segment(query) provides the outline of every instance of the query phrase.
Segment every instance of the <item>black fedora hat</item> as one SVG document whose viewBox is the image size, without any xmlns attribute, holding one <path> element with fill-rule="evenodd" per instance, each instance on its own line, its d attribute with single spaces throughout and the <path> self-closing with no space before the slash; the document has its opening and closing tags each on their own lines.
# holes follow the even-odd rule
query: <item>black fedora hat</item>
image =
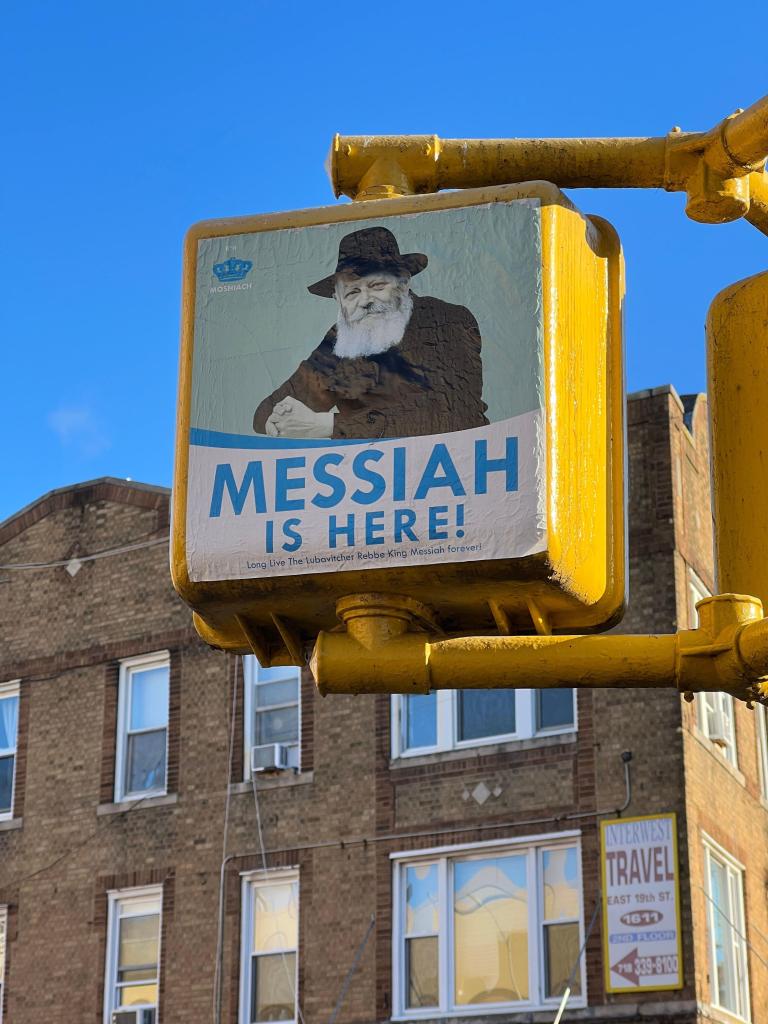
<svg viewBox="0 0 768 1024">
<path fill-rule="evenodd" d="M 356 231 L 345 236 L 340 240 L 337 266 L 335 272 L 308 287 L 309 293 L 330 298 L 334 295 L 336 275 L 344 272 L 360 276 L 381 271 L 386 271 L 397 274 L 404 269 L 412 276 L 426 268 L 428 261 L 427 255 L 419 253 L 401 254 L 395 236 L 386 228 L 378 226 Z"/>
</svg>

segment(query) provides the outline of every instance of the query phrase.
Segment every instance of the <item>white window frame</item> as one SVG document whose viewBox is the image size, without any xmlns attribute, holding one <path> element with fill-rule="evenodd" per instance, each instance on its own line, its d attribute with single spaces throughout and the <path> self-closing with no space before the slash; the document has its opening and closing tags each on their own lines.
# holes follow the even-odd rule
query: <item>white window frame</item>
<svg viewBox="0 0 768 1024">
<path fill-rule="evenodd" d="M 393 759 L 421 756 L 428 754 L 481 747 L 518 740 L 573 733 L 578 731 L 578 719 L 576 689 L 572 689 L 573 699 L 573 723 L 539 729 L 537 725 L 537 689 L 522 689 L 508 692 L 515 692 L 515 732 L 462 740 L 458 739 L 458 690 L 436 690 L 436 742 L 433 746 L 407 747 L 405 742 L 406 704 L 406 695 L 393 695 L 391 703 L 391 746 Z"/>
<path fill-rule="evenodd" d="M 758 704 L 755 708 L 757 741 L 758 745 L 758 761 L 761 792 L 764 800 L 768 801 L 768 707 Z"/>
<path fill-rule="evenodd" d="M 254 903 L 254 890 L 260 887 L 295 882 L 297 898 L 297 943 L 295 948 L 287 948 L 273 953 L 286 954 L 295 954 L 295 976 L 293 980 L 294 1006 L 293 1022 L 297 1022 L 299 998 L 299 955 L 301 916 L 299 870 L 295 868 L 273 869 L 241 873 L 241 926 L 239 1003 L 238 1024 L 250 1024 L 251 986 L 252 982 L 251 969 Z M 278 1024 L 291 1024 L 291 1021 L 282 1021 Z"/>
<path fill-rule="evenodd" d="M 694 570 L 688 567 L 687 571 L 688 577 L 688 588 L 689 606 L 688 610 L 689 622 L 689 628 L 693 629 L 698 627 L 698 612 L 696 608 L 697 603 L 712 596 L 711 592 Z"/>
<path fill-rule="evenodd" d="M 167 668 L 169 675 L 169 705 L 170 703 L 170 655 L 168 651 L 160 651 L 124 660 L 120 663 L 115 767 L 114 799 L 117 803 L 127 800 L 162 796 L 167 793 L 168 763 L 169 707 L 166 711 L 165 738 L 166 742 L 165 765 L 165 778 L 162 786 L 150 790 L 128 791 L 125 787 L 125 773 L 127 765 L 128 733 L 128 724 L 130 720 L 130 678 L 133 670 L 145 670 L 149 668 Z"/>
<path fill-rule="evenodd" d="M 751 1020 L 749 972 L 744 904 L 744 889 L 745 867 L 717 842 L 704 833 L 705 876 L 706 908 L 710 989 L 710 1003 L 730 1016 L 747 1022 Z M 726 908 L 721 908 L 723 929 L 730 940 L 732 962 L 735 975 L 733 982 L 737 1000 L 745 1013 L 724 1006 L 719 1000 L 715 959 L 715 919 L 718 912 L 711 890 L 711 863 L 713 859 L 726 869 L 728 904 Z"/>
<path fill-rule="evenodd" d="M 3 1009 L 6 993 L 6 984 L 5 980 L 7 961 L 8 931 L 8 909 L 7 905 L 0 905 L 0 1024 L 2 1024 L 3 1016 Z"/>
<path fill-rule="evenodd" d="M 726 761 L 737 769 L 738 763 L 734 716 L 734 702 L 731 694 L 718 691 L 701 692 L 698 696 L 697 727 L 704 737 L 708 739 Z"/>
<path fill-rule="evenodd" d="M 395 853 L 390 854 L 393 870 L 392 987 L 393 997 L 392 1020 L 418 1020 L 451 1017 L 485 1016 L 556 1009 L 562 997 L 542 997 L 545 990 L 543 887 L 541 883 L 542 852 L 575 846 L 579 881 L 579 950 L 584 943 L 583 875 L 579 830 L 544 835 Z M 501 1004 L 453 1005 L 453 932 L 450 900 L 452 860 L 469 856 L 484 857 L 493 854 L 520 853 L 521 849 L 528 855 L 527 877 L 535 879 L 535 894 L 529 901 L 529 1000 Z M 438 862 L 439 895 L 438 954 L 440 1006 L 417 1009 L 406 1008 L 404 948 L 404 872 L 407 867 L 426 862 Z M 569 998 L 569 1008 L 587 1007 L 586 957 L 581 955 L 579 969 L 582 995 Z"/>
<path fill-rule="evenodd" d="M 155 903 L 159 906 L 158 935 L 157 973 L 158 997 L 155 1012 L 156 1024 L 160 1022 L 160 986 L 162 947 L 163 907 L 163 886 L 159 885 L 146 887 L 112 890 L 108 892 L 107 939 L 107 950 L 105 964 L 104 1003 L 104 1024 L 110 1024 L 112 1013 L 121 1008 L 113 1004 L 114 995 L 117 984 L 117 964 L 119 948 L 119 925 L 122 918 L 118 908 L 124 905 L 137 905 Z M 147 1006 L 124 1008 L 127 1010 L 152 1008 Z"/>
<path fill-rule="evenodd" d="M 8 811 L 0 812 L 0 821 L 12 820 L 14 815 L 15 793 L 17 773 L 18 755 L 18 715 L 17 717 L 17 730 L 13 748 L 2 751 L 3 756 L 13 755 L 13 773 L 11 783 L 11 805 Z M 11 681 L 0 684 L 0 700 L 16 697 L 19 701 L 19 713 L 21 704 L 20 679 Z"/>
<path fill-rule="evenodd" d="M 251 776 L 251 750 L 254 745 L 254 719 L 255 711 L 254 688 L 258 683 L 258 672 L 261 667 L 255 656 L 246 654 L 243 659 L 244 701 L 244 751 L 243 778 L 248 781 Z M 296 746 L 289 745 L 288 766 L 297 772 L 301 771 L 302 707 L 301 697 L 302 679 L 302 671 L 300 667 L 286 665 L 286 668 L 294 668 L 297 674 L 297 719 L 298 725 Z M 293 706 L 293 702 L 281 705 L 273 705 L 274 709 Z"/>
<path fill-rule="evenodd" d="M 711 741 L 721 755 L 734 767 L 738 767 L 738 758 L 735 731 L 735 717 L 733 698 L 730 694 L 713 691 L 699 693 L 697 701 L 697 726 L 702 735 Z M 696 573 L 688 566 L 688 591 L 689 605 L 688 612 L 690 628 L 698 628 L 698 613 L 695 605 L 700 601 L 713 595 Z M 710 721 L 715 724 L 714 733 L 710 726 Z"/>
</svg>

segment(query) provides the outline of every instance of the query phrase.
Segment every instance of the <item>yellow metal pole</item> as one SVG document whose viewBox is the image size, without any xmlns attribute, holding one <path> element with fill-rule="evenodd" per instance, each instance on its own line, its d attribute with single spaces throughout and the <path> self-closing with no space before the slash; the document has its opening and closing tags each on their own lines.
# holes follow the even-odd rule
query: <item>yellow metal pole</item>
<svg viewBox="0 0 768 1024">
<path fill-rule="evenodd" d="M 718 588 L 726 591 L 755 594 L 768 606 L 768 418 L 765 413 L 768 394 L 768 276 L 767 272 L 734 284 L 719 294 L 712 303 L 707 320 L 708 384 L 710 412 L 715 540 Z"/>
<path fill-rule="evenodd" d="M 439 689 L 480 688 L 527 688 L 535 678 L 537 688 L 570 687 L 675 687 L 681 692 L 725 690 L 744 700 L 766 700 L 761 682 L 768 673 L 768 621 L 762 618 L 762 603 L 753 597 L 721 594 L 698 603 L 700 627 L 676 634 L 653 636 L 614 635 L 566 636 L 484 636 L 431 639 L 426 612 L 409 598 L 393 595 L 371 594 L 346 598 L 339 602 L 339 612 L 347 632 L 320 632 L 309 664 L 321 693 L 395 692 L 414 695 Z"/>
<path fill-rule="evenodd" d="M 759 230 L 768 236 L 768 175 L 764 172 L 750 174 L 750 207 L 745 215 L 745 219 Z"/>
<path fill-rule="evenodd" d="M 768 427 L 761 415 L 768 384 L 768 273 L 727 288 L 713 303 L 708 320 L 708 356 L 713 446 L 713 478 L 719 586 L 730 592 L 699 602 L 699 628 L 663 636 L 490 636 L 429 639 L 435 632 L 428 611 L 405 596 L 376 594 L 354 595 L 339 602 L 338 612 L 347 632 L 320 632 L 310 661 L 319 692 L 385 692 L 422 693 L 441 688 L 529 687 L 534 678 L 538 687 L 675 687 L 683 693 L 721 689 L 747 701 L 768 702 L 768 620 L 763 619 L 763 601 L 768 601 L 768 533 L 764 522 L 768 503 Z M 768 146 L 768 100 L 767 96 L 703 133 L 684 133 L 675 128 L 665 138 L 579 139 L 443 140 L 435 136 L 334 137 L 329 168 L 335 192 L 360 199 L 544 179 L 563 187 L 655 187 L 688 192 L 687 214 L 695 220 L 717 223 L 743 216 L 768 235 L 768 187 L 764 167 Z"/>
<path fill-rule="evenodd" d="M 432 136 L 335 136 L 331 154 L 330 173 L 336 194 L 358 198 L 361 183 L 374 165 L 385 160 L 396 160 L 410 180 L 413 193 L 432 192 L 445 188 L 471 188 L 540 179 L 550 181 L 562 187 L 664 187 L 667 142 L 666 138 L 464 139 L 442 139 Z"/>
<path fill-rule="evenodd" d="M 334 136 L 328 167 L 336 195 L 345 194 L 353 198 L 383 198 L 414 193 L 434 192 L 446 188 L 467 188 L 543 179 L 565 188 L 594 187 L 661 188 L 688 193 L 687 213 L 693 220 L 716 223 L 744 217 L 768 234 L 763 167 L 768 153 L 768 96 L 746 109 L 729 116 L 706 132 L 687 133 L 676 128 L 664 137 L 624 138 L 502 139 L 441 139 L 435 135 L 399 136 Z M 753 191 L 757 210 L 750 217 Z"/>
<path fill-rule="evenodd" d="M 765 141 L 768 136 L 768 96 L 765 96 L 743 111 L 739 111 L 723 123 L 724 147 L 733 164 L 753 171 L 761 167 L 765 162 L 766 154 Z"/>
</svg>

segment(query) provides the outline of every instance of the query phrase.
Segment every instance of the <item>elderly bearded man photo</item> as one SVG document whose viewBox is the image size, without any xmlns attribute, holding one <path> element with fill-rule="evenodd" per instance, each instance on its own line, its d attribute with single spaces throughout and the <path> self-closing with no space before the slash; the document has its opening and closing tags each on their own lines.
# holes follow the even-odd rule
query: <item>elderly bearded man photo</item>
<svg viewBox="0 0 768 1024">
<path fill-rule="evenodd" d="M 254 417 L 254 432 L 280 437 L 301 438 L 372 438 L 436 434 L 487 425 L 482 397 L 481 337 L 475 319 L 467 308 L 427 296 L 418 296 L 410 290 L 411 279 L 427 267 L 427 256 L 420 253 L 401 254 L 394 234 L 383 226 L 358 230 L 341 239 L 336 271 L 307 288 L 313 295 L 337 299 L 337 320 L 314 351 L 283 384 L 259 405 Z"/>
</svg>

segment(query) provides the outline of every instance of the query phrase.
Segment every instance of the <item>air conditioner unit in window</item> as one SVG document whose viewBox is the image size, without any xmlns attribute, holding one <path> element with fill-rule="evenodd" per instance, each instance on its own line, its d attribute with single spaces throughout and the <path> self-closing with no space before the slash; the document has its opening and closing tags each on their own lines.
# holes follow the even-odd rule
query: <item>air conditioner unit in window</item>
<svg viewBox="0 0 768 1024">
<path fill-rule="evenodd" d="M 140 1008 L 127 1010 L 117 1010 L 112 1012 L 110 1020 L 110 1024 L 155 1024 L 156 1020 L 156 1011 L 154 1007 L 144 1007 Z"/>
<path fill-rule="evenodd" d="M 251 766 L 252 772 L 277 772 L 289 769 L 288 756 L 288 747 L 283 744 L 276 743 L 255 746 L 251 749 Z"/>
<path fill-rule="evenodd" d="M 709 722 L 709 737 L 710 741 L 719 746 L 724 748 L 728 746 L 729 742 L 724 716 L 721 709 L 717 707 L 711 715 Z"/>
</svg>

